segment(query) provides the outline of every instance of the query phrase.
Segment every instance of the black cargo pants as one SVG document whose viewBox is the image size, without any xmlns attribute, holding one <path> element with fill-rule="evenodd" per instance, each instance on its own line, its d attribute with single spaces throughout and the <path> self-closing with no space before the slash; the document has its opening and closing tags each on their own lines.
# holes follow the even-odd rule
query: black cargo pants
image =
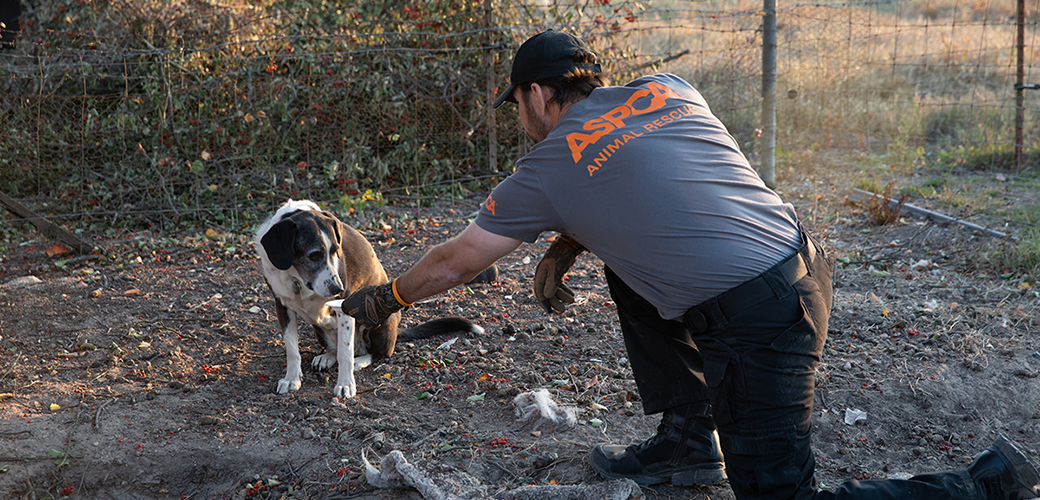
<svg viewBox="0 0 1040 500">
<path fill-rule="evenodd" d="M 755 279 L 757 286 L 740 285 L 752 293 L 737 293 L 735 300 L 723 300 L 726 293 L 695 307 L 681 320 L 662 320 L 655 307 L 631 289 L 607 267 L 605 273 L 612 297 L 615 302 L 633 372 L 647 415 L 688 403 L 711 403 L 730 484 L 738 500 L 810 500 L 894 499 L 905 500 L 979 500 L 977 490 L 966 470 L 916 476 L 907 480 L 849 481 L 832 491 L 817 491 L 814 456 L 810 444 L 815 373 L 825 342 L 832 297 L 831 285 L 833 261 L 805 234 L 802 248 L 792 259 L 801 259 L 801 265 L 788 259 Z M 745 297 L 762 293 L 766 286 L 770 296 L 749 306 L 739 303 Z"/>
</svg>

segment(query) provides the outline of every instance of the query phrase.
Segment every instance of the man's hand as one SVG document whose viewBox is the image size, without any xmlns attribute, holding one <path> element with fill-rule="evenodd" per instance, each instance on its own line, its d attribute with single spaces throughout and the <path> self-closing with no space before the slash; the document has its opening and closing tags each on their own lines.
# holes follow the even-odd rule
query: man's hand
<svg viewBox="0 0 1040 500">
<path fill-rule="evenodd" d="M 549 315 L 554 310 L 560 313 L 564 313 L 564 303 L 574 303 L 574 294 L 566 285 L 562 283 L 563 277 L 573 265 L 578 255 L 587 249 L 575 240 L 567 236 L 559 235 L 553 242 L 536 268 L 534 283 L 534 295 Z"/>
<path fill-rule="evenodd" d="M 396 297 L 393 289 L 394 282 L 363 287 L 355 291 L 342 302 L 342 311 L 356 319 L 361 327 L 373 328 L 381 324 L 405 306 Z"/>
</svg>

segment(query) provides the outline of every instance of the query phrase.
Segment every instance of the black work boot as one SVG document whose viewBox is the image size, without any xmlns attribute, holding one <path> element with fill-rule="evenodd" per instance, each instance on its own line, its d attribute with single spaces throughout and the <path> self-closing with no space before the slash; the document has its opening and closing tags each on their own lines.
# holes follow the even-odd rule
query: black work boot
<svg viewBox="0 0 1040 500">
<path fill-rule="evenodd" d="M 986 451 L 982 452 L 968 468 L 968 472 L 973 479 L 979 492 L 979 500 L 1015 500 L 1030 499 L 1040 496 L 1036 486 L 1040 483 L 1040 476 L 1035 468 L 1013 443 L 1001 435 L 994 442 Z"/>
<path fill-rule="evenodd" d="M 609 479 L 629 478 L 642 485 L 650 485 L 670 481 L 673 485 L 684 486 L 713 484 L 725 481 L 723 459 L 714 430 L 715 426 L 710 417 L 710 404 L 691 404 L 664 410 L 657 434 L 642 443 L 628 446 L 599 444 L 590 452 L 589 461 L 593 468 L 603 477 Z"/>
</svg>

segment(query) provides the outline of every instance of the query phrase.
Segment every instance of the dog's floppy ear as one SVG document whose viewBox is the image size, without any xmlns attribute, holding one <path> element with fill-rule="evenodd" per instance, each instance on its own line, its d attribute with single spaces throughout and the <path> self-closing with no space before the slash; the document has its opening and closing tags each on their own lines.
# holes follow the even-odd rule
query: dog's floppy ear
<svg viewBox="0 0 1040 500">
<path fill-rule="evenodd" d="M 295 222 L 290 219 L 284 219 L 270 227 L 266 234 L 261 238 L 261 243 L 268 256 L 269 259 L 276 268 L 283 271 L 291 268 L 294 260 L 294 255 L 295 239 L 297 232 L 297 227 Z"/>
<path fill-rule="evenodd" d="M 341 223 L 337 217 L 332 213 L 328 211 L 323 211 L 322 214 L 327 217 L 331 219 L 332 225 L 334 229 L 335 234 L 335 238 L 337 246 L 342 242 L 342 235 L 340 231 L 340 225 Z"/>
</svg>

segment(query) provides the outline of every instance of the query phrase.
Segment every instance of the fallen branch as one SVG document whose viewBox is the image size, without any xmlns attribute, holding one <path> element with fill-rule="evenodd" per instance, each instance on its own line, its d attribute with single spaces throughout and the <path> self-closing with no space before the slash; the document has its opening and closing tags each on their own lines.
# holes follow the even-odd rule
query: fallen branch
<svg viewBox="0 0 1040 500">
<path fill-rule="evenodd" d="M 50 221 L 39 215 L 23 205 L 13 198 L 1 192 L 0 193 L 0 204 L 7 208 L 8 210 L 25 219 L 36 227 L 42 233 L 51 239 L 56 240 L 84 254 L 89 254 L 95 251 L 102 251 L 102 249 L 85 242 L 76 236 Z"/>
<path fill-rule="evenodd" d="M 367 451 L 361 454 L 367 482 L 372 486 L 380 489 L 397 488 L 415 488 L 424 500 L 571 500 L 626 500 L 643 497 L 639 485 L 627 478 L 597 483 L 576 485 L 544 485 L 524 486 L 492 495 L 488 487 L 466 473 L 446 474 L 431 474 L 409 463 L 400 451 L 394 450 L 381 459 L 380 467 L 376 468 L 367 458 Z M 504 467 L 492 461 L 496 465 L 508 472 Z"/>
<path fill-rule="evenodd" d="M 902 205 L 902 210 L 917 216 L 943 224 L 955 223 L 973 230 L 982 232 L 991 236 L 1002 238 L 1008 238 L 1017 242 L 1017 237 L 1013 236 L 968 222 L 915 206 L 907 203 Z M 852 202 L 859 204 L 869 199 L 880 199 L 887 202 L 891 206 L 899 205 L 899 201 L 866 191 L 855 188 L 852 188 L 848 198 Z"/>
</svg>

